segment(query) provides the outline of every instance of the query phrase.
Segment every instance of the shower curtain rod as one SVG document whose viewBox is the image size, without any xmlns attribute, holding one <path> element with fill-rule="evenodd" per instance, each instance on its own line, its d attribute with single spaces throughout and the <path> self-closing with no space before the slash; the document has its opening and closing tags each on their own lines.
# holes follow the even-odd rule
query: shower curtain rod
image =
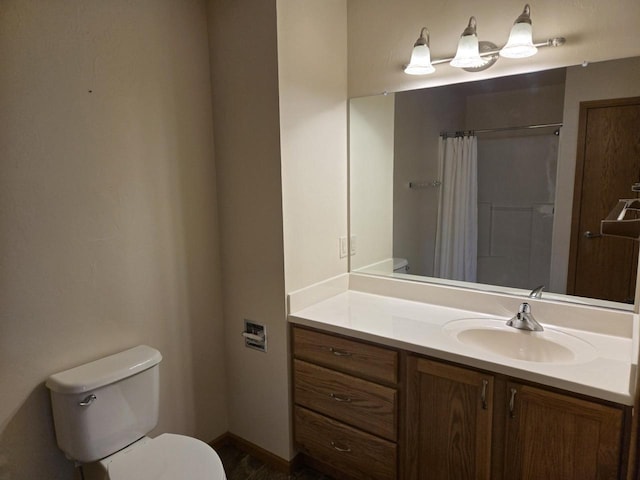
<svg viewBox="0 0 640 480">
<path fill-rule="evenodd" d="M 482 133 L 499 132 L 517 130 L 522 130 L 535 129 L 555 127 L 562 127 L 564 123 L 549 123 L 547 124 L 538 124 L 519 126 L 484 129 L 462 131 L 450 132 L 441 132 L 440 135 L 445 138 L 460 136 L 471 135 Z"/>
</svg>

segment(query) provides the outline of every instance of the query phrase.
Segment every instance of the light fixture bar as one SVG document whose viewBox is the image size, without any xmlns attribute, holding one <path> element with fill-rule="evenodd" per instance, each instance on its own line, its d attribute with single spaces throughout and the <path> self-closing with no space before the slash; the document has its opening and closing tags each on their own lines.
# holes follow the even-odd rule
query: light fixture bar
<svg viewBox="0 0 640 480">
<path fill-rule="evenodd" d="M 563 37 L 555 37 L 539 43 L 534 43 L 534 46 L 538 48 L 549 47 L 558 47 L 563 45 L 566 43 L 566 39 Z M 435 65 L 448 63 L 455 57 L 448 57 L 450 58 L 436 59 L 432 59 L 430 64 Z M 490 56 L 498 54 L 501 49 L 500 47 L 490 51 L 480 52 L 480 57 Z"/>
</svg>

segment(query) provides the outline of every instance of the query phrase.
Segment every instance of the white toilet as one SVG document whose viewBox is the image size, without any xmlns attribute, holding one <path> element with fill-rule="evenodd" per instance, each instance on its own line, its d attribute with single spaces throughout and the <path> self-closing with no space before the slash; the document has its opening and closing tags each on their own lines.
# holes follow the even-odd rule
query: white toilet
<svg viewBox="0 0 640 480">
<path fill-rule="evenodd" d="M 159 363 L 162 358 L 159 351 L 147 346 L 139 346 L 50 376 L 45 384 L 50 390 L 57 441 L 58 445 L 68 458 L 82 464 L 85 480 L 226 480 L 222 464 L 214 450 L 202 441 L 182 435 L 163 434 L 153 438 L 145 436 L 157 425 L 159 398 Z"/>
</svg>

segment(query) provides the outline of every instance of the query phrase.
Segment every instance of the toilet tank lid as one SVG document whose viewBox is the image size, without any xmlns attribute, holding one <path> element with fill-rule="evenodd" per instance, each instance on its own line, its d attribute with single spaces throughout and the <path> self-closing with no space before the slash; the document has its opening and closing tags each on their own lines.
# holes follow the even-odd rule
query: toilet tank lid
<svg viewBox="0 0 640 480">
<path fill-rule="evenodd" d="M 51 375 L 46 382 L 47 388 L 54 392 L 66 394 L 80 393 L 96 389 L 134 375 L 155 366 L 161 361 L 162 357 L 159 351 L 146 345 L 142 345 L 93 361 L 68 370 Z"/>
</svg>

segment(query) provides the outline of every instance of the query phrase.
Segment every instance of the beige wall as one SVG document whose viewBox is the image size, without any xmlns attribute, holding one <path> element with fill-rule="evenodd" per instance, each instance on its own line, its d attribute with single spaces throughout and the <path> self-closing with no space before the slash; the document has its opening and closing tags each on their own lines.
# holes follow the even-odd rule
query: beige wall
<svg viewBox="0 0 640 480">
<path fill-rule="evenodd" d="M 394 160 L 394 94 L 351 99 L 349 106 L 349 140 L 350 216 L 350 234 L 356 236 L 356 254 L 351 257 L 351 269 L 362 268 L 392 258 L 393 254 L 393 182 Z"/>
<path fill-rule="evenodd" d="M 210 5 L 210 41 L 213 87 L 216 161 L 218 177 L 222 270 L 226 335 L 229 412 L 229 429 L 233 433 L 285 459 L 291 458 L 289 417 L 288 360 L 285 301 L 280 151 L 279 134 L 276 0 L 251 0 L 240 2 L 221 0 L 211 0 Z M 268 349 L 266 353 L 246 348 L 241 334 L 245 318 L 265 324 L 267 329 Z"/>
<path fill-rule="evenodd" d="M 640 96 L 640 57 L 590 64 L 585 68 L 578 66 L 567 69 L 563 119 L 564 125 L 561 131 L 557 180 L 557 185 L 568 185 L 569 188 L 557 190 L 556 197 L 552 256 L 551 287 L 556 292 L 566 292 L 567 273 L 575 170 L 580 102 L 586 101 Z"/>
<path fill-rule="evenodd" d="M 542 72 L 539 77 L 535 73 L 522 77 L 530 79 L 531 86 L 526 86 L 526 80 L 522 80 L 522 84 L 516 88 L 500 87 L 503 83 L 499 80 L 483 82 L 483 84 L 496 85 L 495 90 L 487 93 L 476 93 L 467 97 L 465 129 L 485 129 L 557 123 L 562 123 L 562 107 L 565 90 L 564 74 L 560 73 L 554 76 L 554 83 L 547 84 L 550 80 L 537 84 L 538 79 L 545 76 Z"/>
<path fill-rule="evenodd" d="M 290 292 L 348 271 L 348 258 L 339 257 L 339 237 L 348 235 L 347 216 L 347 103 L 346 0 L 278 0 L 278 70 L 280 101 L 282 172 L 286 291 Z"/>
<path fill-rule="evenodd" d="M 346 234 L 346 6 L 344 2 L 285 2 L 234 2 L 223 0 L 195 1 L 140 2 L 134 5 L 81 4 L 67 0 L 53 6 L 35 2 L 5 2 L 0 20 L 0 83 L 2 158 L 0 221 L 2 225 L 0 396 L 0 478 L 39 478 L 45 470 L 49 478 L 70 478 L 72 466 L 55 447 L 47 393 L 42 383 L 50 373 L 144 342 L 163 352 L 160 431 L 174 431 L 210 440 L 228 430 L 283 458 L 291 458 L 284 258 L 286 252 L 288 288 L 294 289 L 347 271 L 347 259 L 338 259 L 337 238 Z M 245 349 L 240 335 L 245 317 L 267 324 L 269 353 Z M 299 70 L 298 48 L 316 51 L 320 56 Z M 283 61 L 278 85 L 277 31 L 280 20 Z M 324 40 L 319 50 L 317 37 L 290 38 L 311 30 Z M 283 165 L 280 161 L 280 134 L 283 142 Z M 318 256 L 321 263 L 306 262 Z"/>
<path fill-rule="evenodd" d="M 48 395 L 43 383 L 49 374 L 140 344 L 150 344 L 163 352 L 160 421 L 155 433 L 172 431 L 210 440 L 227 431 L 223 331 L 221 307 L 216 199 L 206 13 L 201 1 L 78 2 L 70 0 L 52 1 L 3 1 L 0 22 L 0 272 L 0 479 L 70 479 L 73 467 L 55 445 Z"/>
<path fill-rule="evenodd" d="M 286 292 L 347 272 L 347 260 L 338 258 L 338 236 L 347 234 L 346 209 L 346 6 L 343 0 L 324 1 L 257 0 L 242 2 L 210 0 L 210 40 L 216 152 L 223 273 L 224 312 L 226 328 L 229 411 L 229 428 L 231 432 L 287 460 L 293 456 L 290 425 L 288 335 L 285 306 Z M 245 317 L 267 325 L 268 350 L 265 354 L 245 348 L 240 334 Z"/>
</svg>

